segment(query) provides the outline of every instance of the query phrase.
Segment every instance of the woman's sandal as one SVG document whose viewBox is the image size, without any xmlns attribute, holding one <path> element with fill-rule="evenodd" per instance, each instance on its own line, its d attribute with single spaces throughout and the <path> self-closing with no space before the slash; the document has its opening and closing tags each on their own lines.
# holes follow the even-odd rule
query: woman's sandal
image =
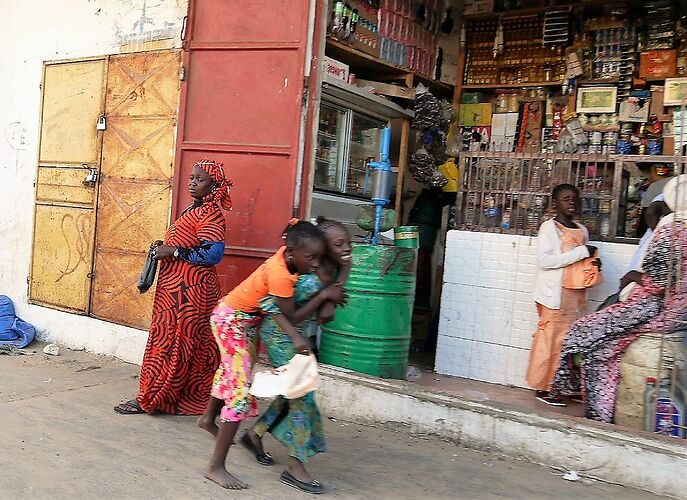
<svg viewBox="0 0 687 500">
<path fill-rule="evenodd" d="M 116 413 L 126 415 L 145 414 L 148 412 L 144 411 L 136 399 L 134 399 L 124 402 L 123 402 L 113 408 Z"/>
<path fill-rule="evenodd" d="M 253 442 L 247 432 L 248 431 L 244 431 L 241 435 L 240 439 L 240 443 L 248 450 L 255 455 L 255 458 L 258 463 L 264 466 L 272 466 L 275 462 L 272 456 L 268 453 L 259 454 Z"/>
<path fill-rule="evenodd" d="M 288 471 L 284 471 L 281 476 L 281 482 L 284 484 L 300 490 L 307 493 L 314 494 L 321 494 L 325 492 L 324 486 L 316 480 L 314 480 L 308 483 L 300 481 L 291 475 Z"/>
</svg>

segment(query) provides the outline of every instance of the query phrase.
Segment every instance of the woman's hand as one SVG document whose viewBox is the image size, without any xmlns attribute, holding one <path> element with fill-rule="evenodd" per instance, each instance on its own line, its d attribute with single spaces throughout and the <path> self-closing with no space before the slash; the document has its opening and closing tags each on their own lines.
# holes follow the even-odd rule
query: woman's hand
<svg viewBox="0 0 687 500">
<path fill-rule="evenodd" d="M 173 246 L 161 244 L 162 245 L 155 246 L 153 250 L 153 258 L 159 260 L 165 258 L 172 257 L 177 249 Z"/>
<path fill-rule="evenodd" d="M 310 344 L 309 340 L 304 337 L 305 336 L 299 334 L 292 339 L 295 349 L 298 354 L 308 355 L 311 353 L 310 348 Z"/>
<path fill-rule="evenodd" d="M 321 307 L 318 312 L 317 321 L 319 325 L 327 324 L 333 320 L 335 315 L 336 305 L 332 302 L 326 301 Z"/>
<path fill-rule="evenodd" d="M 637 271 L 630 271 L 621 279 L 620 284 L 620 290 L 624 289 L 627 286 L 631 283 L 641 284 L 644 273 Z"/>
</svg>

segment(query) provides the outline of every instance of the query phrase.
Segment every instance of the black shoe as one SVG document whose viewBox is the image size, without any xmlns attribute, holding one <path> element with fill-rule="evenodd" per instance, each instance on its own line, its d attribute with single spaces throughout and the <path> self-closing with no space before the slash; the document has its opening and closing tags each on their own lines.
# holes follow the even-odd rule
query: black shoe
<svg viewBox="0 0 687 500">
<path fill-rule="evenodd" d="M 537 400 L 546 404 L 550 406 L 561 407 L 566 407 L 566 404 L 561 398 L 552 396 L 537 396 L 536 398 Z"/>
<path fill-rule="evenodd" d="M 248 450 L 255 455 L 255 458 L 258 463 L 264 466 L 272 466 L 275 462 L 272 456 L 268 453 L 259 454 L 253 442 L 247 432 L 248 431 L 244 431 L 240 438 L 240 443 Z"/>
<path fill-rule="evenodd" d="M 284 471 L 281 476 L 281 482 L 284 484 L 300 490 L 307 493 L 314 494 L 320 494 L 324 493 L 325 489 L 322 484 L 315 480 L 309 483 L 302 482 L 293 477 L 288 471 Z"/>
</svg>

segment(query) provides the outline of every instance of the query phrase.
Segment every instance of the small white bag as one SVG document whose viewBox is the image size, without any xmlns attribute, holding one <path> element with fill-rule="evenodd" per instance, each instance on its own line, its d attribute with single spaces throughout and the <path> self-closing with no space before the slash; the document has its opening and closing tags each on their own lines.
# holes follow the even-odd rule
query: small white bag
<svg viewBox="0 0 687 500">
<path fill-rule="evenodd" d="M 296 399 L 304 396 L 308 393 L 317 389 L 319 378 L 316 359 L 314 355 L 304 355 L 296 354 L 287 364 L 272 370 L 256 373 L 249 392 L 256 397 L 267 398 L 281 395 L 288 399 Z"/>
</svg>

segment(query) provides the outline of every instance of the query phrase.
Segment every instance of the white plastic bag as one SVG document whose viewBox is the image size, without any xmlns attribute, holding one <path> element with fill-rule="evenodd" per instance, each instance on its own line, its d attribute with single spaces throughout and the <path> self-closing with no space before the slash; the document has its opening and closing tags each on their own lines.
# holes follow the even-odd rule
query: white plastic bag
<svg viewBox="0 0 687 500">
<path fill-rule="evenodd" d="M 296 354 L 286 365 L 267 371 L 256 373 L 249 392 L 255 397 L 268 398 L 281 395 L 289 399 L 294 399 L 302 397 L 308 393 L 317 389 L 319 381 L 316 358 L 312 355 L 307 356 Z"/>
</svg>

